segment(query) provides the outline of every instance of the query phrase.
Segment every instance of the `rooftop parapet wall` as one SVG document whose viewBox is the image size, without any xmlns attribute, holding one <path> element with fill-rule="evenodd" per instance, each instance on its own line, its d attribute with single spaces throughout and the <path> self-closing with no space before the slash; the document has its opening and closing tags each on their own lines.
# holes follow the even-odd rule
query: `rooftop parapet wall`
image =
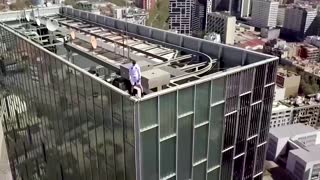
<svg viewBox="0 0 320 180">
<path fill-rule="evenodd" d="M 0 22 L 13 21 L 14 21 L 18 20 L 26 14 L 30 16 L 31 16 L 32 13 L 32 11 L 35 17 L 42 16 L 49 16 L 54 15 L 59 13 L 60 6 L 50 6 L 52 7 L 48 7 L 31 9 L 16 11 L 1 12 L 0 15 Z"/>
<path fill-rule="evenodd" d="M 217 58 L 222 61 L 223 61 L 226 67 L 242 66 L 254 63 L 268 59 L 273 58 L 273 56 L 268 55 L 235 47 L 216 43 L 202 39 L 191 37 L 146 26 L 139 25 L 131 23 L 127 23 L 124 21 L 101 15 L 92 14 L 88 12 L 75 9 L 67 7 L 62 7 L 59 12 L 64 15 L 78 18 L 84 20 L 89 21 L 96 24 L 101 25 L 119 32 L 125 32 L 130 36 L 138 38 L 147 40 L 153 43 L 160 44 L 164 46 L 192 52 L 196 51 L 200 53 L 204 53 L 212 58 Z"/>
</svg>

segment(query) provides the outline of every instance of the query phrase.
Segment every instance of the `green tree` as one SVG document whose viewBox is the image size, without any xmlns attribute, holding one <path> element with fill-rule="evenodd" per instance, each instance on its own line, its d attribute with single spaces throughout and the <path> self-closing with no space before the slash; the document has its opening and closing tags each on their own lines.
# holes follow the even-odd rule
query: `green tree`
<svg viewBox="0 0 320 180">
<path fill-rule="evenodd" d="M 3 11 L 6 7 L 6 5 L 2 4 L 0 4 L 0 11 Z"/>
<path fill-rule="evenodd" d="M 147 25 L 161 29 L 163 29 L 167 30 L 169 27 L 168 23 L 169 13 L 169 0 L 158 0 L 156 4 L 155 8 L 149 11 L 149 17 L 147 21 Z"/>
<path fill-rule="evenodd" d="M 126 0 L 107 0 L 105 1 L 110 2 L 117 5 L 118 6 L 126 6 Z M 129 2 L 128 5 L 129 7 Z"/>
<path fill-rule="evenodd" d="M 308 94 L 312 94 L 314 92 L 312 86 L 309 85 L 311 84 L 305 83 L 307 82 L 303 79 L 301 79 L 300 86 L 300 92 L 306 95 Z"/>
<path fill-rule="evenodd" d="M 317 80 L 319 80 L 319 78 L 312 75 L 306 72 L 302 69 L 297 67 L 291 66 L 284 66 L 283 68 L 289 71 L 290 71 L 294 72 L 300 75 L 301 77 L 300 85 L 299 89 L 299 93 L 306 95 L 311 94 L 313 94 L 319 92 L 320 88 L 319 83 L 318 85 Z"/>
<path fill-rule="evenodd" d="M 28 7 L 30 7 L 31 3 L 31 0 L 17 0 L 16 3 L 14 3 L 9 6 L 10 10 L 22 10 Z"/>
<path fill-rule="evenodd" d="M 77 1 L 78 0 L 65 0 L 64 4 L 65 2 L 65 5 L 69 5 L 74 7 L 76 5 Z"/>
<path fill-rule="evenodd" d="M 315 93 L 319 92 L 319 85 L 316 83 L 312 84 L 311 86 L 314 92 Z"/>
</svg>

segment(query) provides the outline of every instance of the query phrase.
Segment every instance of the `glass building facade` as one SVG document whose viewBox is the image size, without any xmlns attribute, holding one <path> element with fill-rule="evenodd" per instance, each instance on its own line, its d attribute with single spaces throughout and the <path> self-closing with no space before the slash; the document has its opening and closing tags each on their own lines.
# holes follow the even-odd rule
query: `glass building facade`
<svg viewBox="0 0 320 180">
<path fill-rule="evenodd" d="M 106 83 L 79 68 L 43 49 L 30 41 L 16 35 L 2 26 L 0 29 L 2 46 L 0 52 L 5 69 L 2 68 L 1 105 L 4 109 L 1 118 L 7 144 L 12 172 L 14 178 L 26 180 L 33 179 L 67 180 L 89 179 L 93 180 L 112 179 L 135 179 L 134 103 L 128 97 L 106 86 Z"/>
<path fill-rule="evenodd" d="M 17 179 L 30 180 L 36 179 L 59 180 L 184 180 L 188 179 L 197 180 L 262 179 L 263 167 L 274 91 L 277 59 L 216 75 L 209 76 L 193 83 L 187 83 L 180 87 L 168 89 L 136 99 L 40 46 L 16 33 L 4 25 L 0 25 L 0 52 L 2 65 L 0 78 L 1 96 L 1 120 L 4 130 L 13 177 Z"/>
</svg>

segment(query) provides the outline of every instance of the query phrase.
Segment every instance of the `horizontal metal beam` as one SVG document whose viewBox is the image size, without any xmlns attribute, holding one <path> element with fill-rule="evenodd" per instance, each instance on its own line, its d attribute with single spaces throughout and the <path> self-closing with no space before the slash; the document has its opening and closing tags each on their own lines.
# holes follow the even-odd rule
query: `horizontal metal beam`
<svg viewBox="0 0 320 180">
<path fill-rule="evenodd" d="M 75 45 L 71 43 L 65 43 L 65 45 L 66 49 L 67 49 L 78 54 L 91 60 L 98 64 L 103 66 L 111 70 L 116 72 L 120 72 L 120 67 L 115 65 L 112 63 L 106 62 L 106 60 L 93 55 L 93 54 L 89 52 L 85 52 L 84 50 L 79 48 Z"/>
<path fill-rule="evenodd" d="M 115 43 L 119 45 L 127 47 L 126 46 L 128 45 L 124 45 L 122 42 L 118 42 L 114 40 L 112 40 L 108 38 L 95 33 L 90 32 L 74 26 L 72 26 L 67 23 L 60 22 L 61 24 L 70 28 L 72 28 L 84 33 L 89 34 L 93 36 L 97 37 L 109 42 Z M 165 58 L 151 53 L 149 53 L 143 50 L 137 48 L 131 47 L 130 48 L 130 49 L 147 55 L 148 56 L 159 59 L 166 61 L 169 60 Z M 80 19 L 79 21 L 81 22 Z M 67 15 L 66 17 L 68 17 Z"/>
<path fill-rule="evenodd" d="M 62 45 L 64 43 L 61 42 L 56 43 L 45 45 L 41 46 L 44 47 L 44 48 L 58 45 Z"/>
<path fill-rule="evenodd" d="M 31 9 L 16 11 L 1 12 L 0 15 L 0 22 L 15 21 L 20 19 L 26 15 L 24 14 L 30 15 L 28 16 L 32 17 L 31 14 L 33 10 L 35 12 L 34 15 L 34 16 L 38 17 L 38 13 L 41 16 L 50 16 L 54 15 L 59 14 L 60 6 L 50 6 L 52 7 L 47 7 Z"/>
</svg>

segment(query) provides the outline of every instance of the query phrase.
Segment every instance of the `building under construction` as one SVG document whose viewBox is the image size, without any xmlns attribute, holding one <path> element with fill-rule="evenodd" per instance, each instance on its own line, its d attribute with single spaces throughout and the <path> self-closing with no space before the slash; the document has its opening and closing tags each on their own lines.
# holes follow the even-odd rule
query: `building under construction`
<svg viewBox="0 0 320 180">
<path fill-rule="evenodd" d="M 1 104 L 4 109 L 0 115 L 4 130 L 12 173 L 15 179 L 86 180 L 180 180 L 191 179 L 195 180 L 262 179 L 263 167 L 266 151 L 277 64 L 276 57 L 157 29 L 127 22 L 67 7 L 49 7 L 38 9 L 10 12 L 0 14 L 0 47 L 2 67 L 0 76 L 2 88 Z M 142 71 L 142 85 L 146 94 L 141 98 L 130 96 L 126 84 L 128 77 L 128 68 L 132 60 L 137 61 Z"/>
</svg>

